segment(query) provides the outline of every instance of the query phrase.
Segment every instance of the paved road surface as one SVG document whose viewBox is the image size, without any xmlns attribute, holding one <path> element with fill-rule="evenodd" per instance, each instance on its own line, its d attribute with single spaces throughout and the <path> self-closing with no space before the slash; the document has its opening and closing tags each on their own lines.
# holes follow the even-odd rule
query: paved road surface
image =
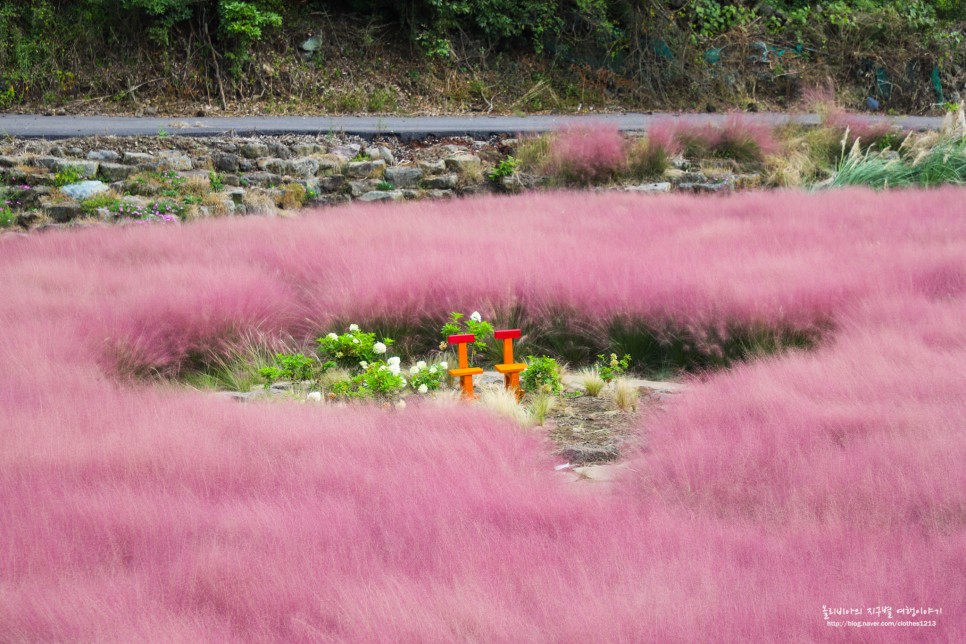
<svg viewBox="0 0 966 644">
<path fill-rule="evenodd" d="M 547 131 L 569 122 L 601 121 L 616 124 L 621 130 L 645 130 L 656 120 L 671 118 L 684 119 L 693 124 L 712 123 L 728 118 L 726 114 L 663 114 L 622 114 L 575 116 L 571 115 L 501 116 L 443 116 L 435 117 L 315 116 L 173 118 L 159 117 L 73 116 L 0 115 L 0 135 L 51 139 L 93 135 L 157 135 L 161 129 L 171 134 L 199 136 L 232 135 L 324 134 L 330 132 L 358 135 L 369 138 L 380 135 L 395 135 L 404 139 L 465 135 L 481 138 L 496 134 L 529 133 Z M 816 124 L 819 116 L 811 114 L 758 113 L 743 116 L 765 124 L 776 125 L 790 122 Z M 939 129 L 942 119 L 938 117 L 879 117 L 865 116 L 860 118 L 892 122 L 911 129 Z"/>
</svg>

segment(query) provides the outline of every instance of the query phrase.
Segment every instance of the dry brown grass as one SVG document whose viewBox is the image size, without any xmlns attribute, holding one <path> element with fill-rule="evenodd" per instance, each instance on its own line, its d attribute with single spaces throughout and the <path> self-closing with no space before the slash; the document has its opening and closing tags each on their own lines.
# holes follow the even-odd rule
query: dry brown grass
<svg viewBox="0 0 966 644">
<path fill-rule="evenodd" d="M 211 193 L 211 183 L 209 179 L 210 178 L 194 175 L 188 177 L 182 189 L 184 193 L 204 198 Z"/>
<path fill-rule="evenodd" d="M 291 183 L 284 186 L 280 194 L 276 196 L 275 202 L 278 207 L 287 210 L 296 210 L 302 207 L 306 200 L 306 191 L 305 187 L 297 183 Z"/>
<path fill-rule="evenodd" d="M 276 211 L 276 205 L 275 200 L 270 194 L 263 190 L 257 189 L 247 191 L 243 199 L 243 203 L 250 214 L 274 214 Z"/>
<path fill-rule="evenodd" d="M 214 193 L 210 192 L 203 197 L 202 206 L 207 208 L 211 216 L 226 216 L 232 214 L 234 209 L 228 196 L 220 193 Z"/>
</svg>

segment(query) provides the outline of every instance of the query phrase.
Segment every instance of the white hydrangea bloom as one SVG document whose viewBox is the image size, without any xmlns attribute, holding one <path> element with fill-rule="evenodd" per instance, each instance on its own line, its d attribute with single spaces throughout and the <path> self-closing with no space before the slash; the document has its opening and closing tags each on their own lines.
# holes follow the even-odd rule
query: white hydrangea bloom
<svg viewBox="0 0 966 644">
<path fill-rule="evenodd" d="M 373 346 L 373 352 L 376 354 L 383 354 L 386 352 L 387 348 L 385 344 L 381 342 L 376 342 Z"/>
<path fill-rule="evenodd" d="M 421 370 L 426 368 L 427 364 L 425 361 L 419 361 L 416 363 L 416 367 Z"/>
<path fill-rule="evenodd" d="M 440 368 L 445 370 L 448 369 L 448 364 L 446 361 L 442 361 L 438 364 Z"/>
<path fill-rule="evenodd" d="M 359 331 L 359 326 L 356 324 L 350 324 L 349 328 L 349 332 L 355 332 Z"/>
<path fill-rule="evenodd" d="M 429 373 L 434 374 L 435 374 L 438 372 L 438 368 L 435 366 L 429 368 Z"/>
<path fill-rule="evenodd" d="M 422 394 L 426 394 L 428 391 L 428 386 L 425 384 L 421 384 L 418 388 L 418 393 Z"/>
<path fill-rule="evenodd" d="M 478 311 L 474 311 L 470 316 L 471 320 L 478 323 L 482 321 L 482 319 L 481 315 Z"/>
<path fill-rule="evenodd" d="M 360 342 L 357 338 L 353 338 L 352 342 L 357 345 L 361 343 Z"/>
<path fill-rule="evenodd" d="M 322 393 L 318 391 L 314 391 L 307 394 L 307 400 L 313 402 L 321 402 L 322 398 Z"/>
<path fill-rule="evenodd" d="M 360 361 L 360 363 L 359 364 L 362 369 L 368 369 L 369 364 L 368 363 L 367 361 Z"/>
<path fill-rule="evenodd" d="M 412 366 L 409 370 L 409 371 L 411 375 L 415 375 L 419 373 L 419 370 L 418 366 Z"/>
<path fill-rule="evenodd" d="M 331 332 L 325 337 L 330 340 L 338 340 L 338 336 L 335 332 Z"/>
<path fill-rule="evenodd" d="M 398 364 L 394 364 L 390 363 L 388 366 L 388 368 L 391 374 L 395 376 L 399 375 L 400 371 L 400 368 Z"/>
<path fill-rule="evenodd" d="M 400 358 L 395 356 L 394 356 L 387 359 L 387 363 L 391 365 L 396 365 L 397 367 L 400 363 Z"/>
</svg>

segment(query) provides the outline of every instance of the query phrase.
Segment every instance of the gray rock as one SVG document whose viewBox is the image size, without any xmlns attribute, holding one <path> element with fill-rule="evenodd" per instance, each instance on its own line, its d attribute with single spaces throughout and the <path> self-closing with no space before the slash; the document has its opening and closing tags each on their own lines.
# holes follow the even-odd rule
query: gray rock
<svg viewBox="0 0 966 644">
<path fill-rule="evenodd" d="M 348 163 L 347 168 L 347 173 L 350 178 L 367 178 L 380 177 L 384 174 L 386 166 L 386 161 L 381 160 L 374 160 Z"/>
<path fill-rule="evenodd" d="M 319 164 L 318 175 L 325 176 L 336 174 L 341 174 L 346 163 L 342 157 L 332 154 L 327 154 L 315 157 Z"/>
<path fill-rule="evenodd" d="M 699 193 L 707 193 L 728 192 L 734 190 L 734 183 L 730 181 L 725 181 L 717 183 L 681 183 L 677 185 L 678 190 Z"/>
<path fill-rule="evenodd" d="M 367 152 L 371 160 L 381 160 L 385 161 L 387 165 L 391 165 L 395 164 L 395 158 L 391 151 L 386 146 L 375 146 L 367 148 Z"/>
<path fill-rule="evenodd" d="M 63 186 L 60 189 L 62 193 L 78 201 L 82 201 L 100 193 L 108 191 L 109 187 L 105 183 L 95 180 L 74 183 Z"/>
<path fill-rule="evenodd" d="M 175 152 L 162 152 L 158 155 L 163 159 L 163 165 L 170 170 L 179 171 L 190 171 L 193 167 L 192 161 L 188 156 Z"/>
<path fill-rule="evenodd" d="M 644 193 L 663 193 L 670 192 L 672 187 L 670 182 L 658 182 L 654 183 L 650 183 L 633 186 L 628 186 L 623 189 L 627 192 Z"/>
<path fill-rule="evenodd" d="M 278 185 L 282 182 L 282 178 L 280 175 L 269 172 L 255 172 L 242 175 L 241 180 L 243 186 L 246 181 L 249 185 L 268 186 L 274 186 Z"/>
<path fill-rule="evenodd" d="M 69 222 L 83 214 L 79 204 L 71 202 L 66 202 L 62 203 L 44 203 L 42 209 L 47 216 L 54 221 L 61 223 Z"/>
<path fill-rule="evenodd" d="M 66 151 L 67 155 L 72 157 L 79 158 L 84 156 L 84 152 L 81 148 L 77 147 L 69 147 Z"/>
<path fill-rule="evenodd" d="M 62 159 L 58 159 L 50 169 L 55 172 L 62 172 L 69 168 L 76 170 L 80 178 L 90 179 L 96 176 L 98 171 L 98 163 L 93 161 L 73 160 L 70 161 Z"/>
<path fill-rule="evenodd" d="M 305 144 L 299 144 L 293 145 L 291 149 L 296 156 L 307 156 L 321 152 L 324 149 L 319 144 L 313 143 L 309 143 Z"/>
<path fill-rule="evenodd" d="M 245 189 L 240 187 L 234 187 L 223 190 L 223 194 L 225 194 L 233 203 L 238 204 L 242 204 L 246 193 Z"/>
<path fill-rule="evenodd" d="M 356 157 L 361 152 L 361 145 L 353 143 L 349 143 L 331 148 L 329 153 L 337 155 L 347 161 Z"/>
<path fill-rule="evenodd" d="M 431 177 L 424 179 L 423 183 L 426 188 L 431 189 L 447 190 L 456 188 L 458 184 L 459 178 L 457 174 L 446 174 L 444 175 Z"/>
<path fill-rule="evenodd" d="M 426 194 L 433 199 L 447 199 L 455 197 L 455 193 L 451 190 L 432 189 Z"/>
<path fill-rule="evenodd" d="M 417 185 L 420 180 L 423 176 L 423 171 L 418 168 L 408 166 L 398 167 L 386 168 L 385 175 L 386 180 L 391 182 L 398 187 L 402 188 L 411 187 Z"/>
<path fill-rule="evenodd" d="M 144 164 L 148 165 L 156 163 L 156 159 L 152 155 L 144 153 L 126 151 L 123 154 L 121 162 L 128 165 L 140 165 Z"/>
<path fill-rule="evenodd" d="M 617 446 L 612 444 L 606 444 L 604 445 L 568 445 L 561 449 L 558 453 L 569 462 L 573 464 L 612 461 L 619 457 L 619 450 Z"/>
<path fill-rule="evenodd" d="M 118 163 L 121 159 L 121 155 L 115 151 L 109 150 L 92 150 L 85 156 L 88 160 L 101 162 Z"/>
<path fill-rule="evenodd" d="M 456 172 L 462 175 L 467 174 L 479 173 L 482 167 L 481 160 L 478 156 L 470 154 L 460 154 L 449 157 L 444 160 L 445 166 L 450 172 Z"/>
<path fill-rule="evenodd" d="M 317 174 L 319 167 L 319 160 L 312 158 L 304 157 L 291 160 L 285 163 L 286 174 L 299 177 L 312 177 Z"/>
<path fill-rule="evenodd" d="M 56 145 L 49 148 L 49 154 L 57 157 L 63 157 L 67 155 L 63 147 Z"/>
<path fill-rule="evenodd" d="M 31 165 L 39 167 L 44 167 L 52 171 L 58 164 L 63 162 L 63 159 L 50 156 L 41 156 L 31 159 Z"/>
<path fill-rule="evenodd" d="M 212 163 L 215 169 L 220 172 L 235 173 L 239 172 L 239 159 L 238 155 L 224 152 L 217 152 L 212 155 Z"/>
<path fill-rule="evenodd" d="M 137 167 L 115 163 L 103 162 L 99 164 L 99 174 L 108 181 L 121 181 L 138 172 Z"/>
<path fill-rule="evenodd" d="M 269 155 L 269 150 L 268 146 L 260 142 L 251 142 L 242 145 L 240 151 L 243 156 L 248 159 L 255 159 Z"/>
<path fill-rule="evenodd" d="M 359 196 L 357 200 L 361 202 L 392 201 L 398 201 L 404 198 L 402 191 L 398 190 L 393 190 L 389 191 L 371 191 Z"/>
<path fill-rule="evenodd" d="M 0 156 L 0 167 L 5 167 L 9 168 L 18 165 L 22 164 L 24 160 L 18 157 Z"/>
<path fill-rule="evenodd" d="M 236 187 L 241 186 L 240 176 L 233 174 L 225 174 L 221 177 L 224 185 Z"/>
<path fill-rule="evenodd" d="M 341 191 L 346 185 L 346 180 L 344 176 L 340 175 L 334 175 L 320 178 L 319 183 L 319 189 L 320 191 L 329 193 Z"/>
<path fill-rule="evenodd" d="M 256 166 L 261 170 L 271 172 L 275 174 L 284 175 L 287 170 L 285 160 L 278 158 L 271 157 L 269 158 L 263 158 L 256 160 Z"/>
<path fill-rule="evenodd" d="M 277 142 L 273 142 L 268 144 L 270 154 L 275 157 L 283 159 L 288 159 L 293 156 L 292 151 L 285 145 Z"/>
<path fill-rule="evenodd" d="M 405 200 L 417 200 L 423 198 L 423 192 L 418 190 L 408 189 L 404 189 L 401 191 Z"/>
<path fill-rule="evenodd" d="M 432 175 L 436 174 L 440 174 L 446 171 L 446 166 L 443 160 L 439 160 L 437 161 L 420 161 L 418 165 L 419 167 L 424 173 Z"/>
<path fill-rule="evenodd" d="M 376 190 L 380 182 L 377 180 L 358 180 L 348 182 L 350 195 L 354 197 L 359 197 L 368 192 Z"/>
</svg>

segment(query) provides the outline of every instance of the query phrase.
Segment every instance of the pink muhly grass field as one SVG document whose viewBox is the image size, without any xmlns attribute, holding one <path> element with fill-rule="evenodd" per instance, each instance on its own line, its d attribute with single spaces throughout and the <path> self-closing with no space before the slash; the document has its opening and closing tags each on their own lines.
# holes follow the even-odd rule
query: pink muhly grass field
<svg viewBox="0 0 966 644">
<path fill-rule="evenodd" d="M 742 194 L 724 199 L 561 193 L 394 206 L 360 205 L 311 213 L 297 220 L 225 219 L 180 226 L 110 228 L 0 239 L 0 641 L 750 641 L 881 640 L 962 641 L 966 636 L 966 228 L 962 189 L 929 191 Z M 614 487 L 569 482 L 553 469 L 552 447 L 535 431 L 525 431 L 475 409 L 412 404 L 402 412 L 289 403 L 243 405 L 175 385 L 118 379 L 134 365 L 169 371 L 207 346 L 226 346 L 252 335 L 310 337 L 336 323 L 433 316 L 477 309 L 489 317 L 515 307 L 534 326 L 568 310 L 604 331 L 611 319 L 675 320 L 678 325 L 755 324 L 830 328 L 817 350 L 776 355 L 702 377 L 639 423 L 643 443 Z M 826 626 L 823 608 L 883 607 L 942 608 L 935 627 L 839 629 Z"/>
<path fill-rule="evenodd" d="M 781 147 L 772 127 L 765 124 L 756 122 L 740 114 L 731 114 L 720 124 L 714 123 L 696 124 L 684 123 L 672 118 L 657 119 L 647 130 L 647 136 L 650 144 L 663 148 L 671 156 L 682 153 L 695 157 L 713 155 L 734 158 L 740 161 L 761 160 L 764 156 L 777 154 Z"/>
<path fill-rule="evenodd" d="M 574 183 L 587 184 L 611 179 L 622 171 L 627 162 L 626 141 L 615 125 L 602 123 L 569 125 L 555 132 L 551 140 L 547 165 L 548 171 Z"/>
</svg>

